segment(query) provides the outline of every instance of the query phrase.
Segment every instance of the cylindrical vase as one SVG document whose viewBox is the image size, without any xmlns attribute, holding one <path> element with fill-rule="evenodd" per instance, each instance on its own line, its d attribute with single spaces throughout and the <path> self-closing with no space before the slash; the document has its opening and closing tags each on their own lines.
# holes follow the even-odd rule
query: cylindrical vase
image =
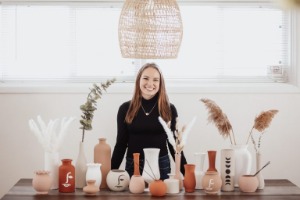
<svg viewBox="0 0 300 200">
<path fill-rule="evenodd" d="M 221 167 L 220 174 L 221 172 L 222 185 L 221 190 L 224 191 L 234 191 L 234 182 L 235 164 L 235 157 L 234 150 L 232 149 L 222 149 L 221 152 L 221 164 L 220 162 Z"/>
</svg>

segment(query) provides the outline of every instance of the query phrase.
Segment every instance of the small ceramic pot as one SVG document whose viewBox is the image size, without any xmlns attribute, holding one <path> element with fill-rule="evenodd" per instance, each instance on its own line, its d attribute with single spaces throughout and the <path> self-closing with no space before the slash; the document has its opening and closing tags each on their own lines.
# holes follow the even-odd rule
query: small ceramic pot
<svg viewBox="0 0 300 200">
<path fill-rule="evenodd" d="M 167 187 L 167 192 L 165 193 L 170 194 L 175 194 L 179 193 L 179 180 L 174 178 L 175 175 L 173 174 L 167 174 L 169 175 L 169 179 L 165 179 L 164 181 Z"/>
<path fill-rule="evenodd" d="M 99 190 L 99 186 L 94 184 L 96 183 L 96 180 L 88 180 L 86 181 L 87 185 L 88 186 L 83 187 L 83 193 L 84 191 L 86 195 L 89 196 L 93 196 L 97 194 L 97 192 L 101 191 Z"/>
<path fill-rule="evenodd" d="M 242 175 L 241 177 L 240 175 L 239 182 L 239 187 L 242 192 L 255 192 L 257 190 L 259 182 L 258 181 L 257 177 L 252 175 Z"/>
<path fill-rule="evenodd" d="M 167 187 L 165 183 L 161 180 L 155 180 L 149 184 L 149 190 L 152 196 L 159 197 L 165 196 L 166 195 Z"/>
<path fill-rule="evenodd" d="M 33 188 L 36 190 L 37 194 L 48 194 L 49 191 L 52 185 L 52 179 L 49 174 L 50 172 L 51 171 L 40 170 L 39 171 L 35 171 L 35 176 L 33 177 L 32 184 Z"/>
<path fill-rule="evenodd" d="M 140 175 L 133 175 L 130 180 L 129 187 L 130 192 L 132 193 L 139 194 L 139 193 L 143 193 L 145 188 L 145 183 L 144 178 Z"/>
<path fill-rule="evenodd" d="M 107 176 L 107 180 L 106 181 L 109 189 L 113 191 L 123 191 L 128 188 L 130 179 L 128 172 L 124 170 L 115 169 L 111 169 L 113 170 L 110 170 Z"/>
</svg>

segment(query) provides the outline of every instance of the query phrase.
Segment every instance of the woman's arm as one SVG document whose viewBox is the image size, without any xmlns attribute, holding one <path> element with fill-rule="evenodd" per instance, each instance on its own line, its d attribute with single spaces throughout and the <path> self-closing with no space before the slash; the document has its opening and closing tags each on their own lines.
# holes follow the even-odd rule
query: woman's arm
<svg viewBox="0 0 300 200">
<path fill-rule="evenodd" d="M 118 111 L 117 118 L 117 134 L 116 143 L 113 152 L 111 162 L 111 168 L 114 169 L 118 169 L 120 166 L 123 160 L 128 144 L 128 133 L 127 126 L 125 121 L 125 117 L 129 106 L 129 102 L 125 102 L 127 103 L 122 104 L 119 109 Z"/>
</svg>

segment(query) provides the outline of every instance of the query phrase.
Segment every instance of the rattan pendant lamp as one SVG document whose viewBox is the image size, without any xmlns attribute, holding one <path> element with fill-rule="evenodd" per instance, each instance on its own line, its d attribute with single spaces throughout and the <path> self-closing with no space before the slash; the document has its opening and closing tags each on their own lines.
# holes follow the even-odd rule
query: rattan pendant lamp
<svg viewBox="0 0 300 200">
<path fill-rule="evenodd" d="M 124 58 L 151 59 L 162 59 L 177 58 L 182 39 L 183 29 L 182 21 L 180 11 L 176 0 L 125 0 L 120 16 L 119 23 L 119 42 L 121 53 Z"/>
</svg>

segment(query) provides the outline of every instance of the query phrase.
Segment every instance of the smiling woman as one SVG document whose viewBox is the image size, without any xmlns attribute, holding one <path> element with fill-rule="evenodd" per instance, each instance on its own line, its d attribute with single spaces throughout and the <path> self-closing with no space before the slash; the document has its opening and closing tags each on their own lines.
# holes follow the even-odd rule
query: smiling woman
<svg viewBox="0 0 300 200">
<path fill-rule="evenodd" d="M 46 2 L 10 2 L 4 1 L 0 6 L 1 17 L 0 48 L 1 53 L 0 64 L 1 81 L 6 83 L 18 81 L 27 82 L 37 81 L 72 82 L 93 82 L 113 77 L 123 81 L 133 81 L 140 65 L 154 60 L 136 60 L 122 58 L 118 42 L 118 23 L 123 1 L 94 1 L 70 2 L 66 1 Z M 178 2 L 181 12 L 184 30 L 181 48 L 177 59 L 158 59 L 154 61 L 162 66 L 166 80 L 176 80 L 210 82 L 266 83 L 275 81 L 269 78 L 268 71 L 269 66 L 279 66 L 283 68 L 288 82 L 294 84 L 294 79 L 291 72 L 295 69 L 295 35 L 296 25 L 291 23 L 295 17 L 291 12 L 280 9 L 270 2 L 258 1 L 228 1 L 224 0 L 217 3 L 192 0 L 187 2 L 183 1 Z"/>
</svg>

